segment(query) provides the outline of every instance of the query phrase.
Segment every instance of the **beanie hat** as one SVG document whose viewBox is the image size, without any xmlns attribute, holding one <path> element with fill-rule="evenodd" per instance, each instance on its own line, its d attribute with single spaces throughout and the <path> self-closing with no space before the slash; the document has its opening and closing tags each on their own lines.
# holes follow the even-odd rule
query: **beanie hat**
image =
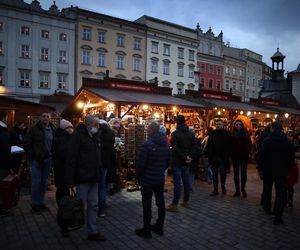
<svg viewBox="0 0 300 250">
<path fill-rule="evenodd" d="M 73 128 L 73 127 L 72 123 L 67 120 L 63 119 L 60 121 L 60 128 L 64 130 L 67 128 L 71 128 L 69 127 Z"/>
<path fill-rule="evenodd" d="M 182 115 L 178 115 L 177 118 L 177 124 L 180 125 L 185 124 L 185 117 Z"/>
</svg>

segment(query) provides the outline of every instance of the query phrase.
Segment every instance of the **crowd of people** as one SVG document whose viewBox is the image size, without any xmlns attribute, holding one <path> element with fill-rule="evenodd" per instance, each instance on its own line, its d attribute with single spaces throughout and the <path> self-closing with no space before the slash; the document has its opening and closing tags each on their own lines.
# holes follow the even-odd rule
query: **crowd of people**
<svg viewBox="0 0 300 250">
<path fill-rule="evenodd" d="M 87 115 L 83 121 L 74 128 L 72 123 L 65 119 L 61 119 L 57 128 L 51 122 L 51 114 L 43 113 L 40 120 L 25 132 L 25 125 L 21 123 L 16 124 L 13 131 L 8 131 L 6 123 L 6 113 L 0 113 L 0 180 L 13 172 L 17 172 L 21 159 L 17 157 L 13 161 L 11 155 L 11 145 L 18 145 L 24 148 L 27 160 L 31 173 L 31 204 L 33 213 L 40 213 L 48 210 L 45 198 L 50 170 L 53 166 L 56 189 L 56 200 L 58 207 L 63 197 L 70 194 L 70 188 L 76 187 L 76 196 L 84 202 L 86 210 L 87 238 L 90 240 L 105 241 L 106 237 L 98 231 L 96 217 L 105 217 L 107 187 L 107 183 L 115 181 L 116 173 L 115 134 L 105 119 L 99 115 Z M 207 135 L 202 142 L 196 137 L 194 131 L 187 126 L 184 116 L 178 115 L 176 121 L 176 129 L 171 135 L 167 135 L 165 127 L 154 122 L 147 125 L 147 139 L 141 147 L 136 164 L 136 178 L 141 190 L 143 213 L 143 226 L 134 232 L 139 236 L 145 238 L 151 238 L 153 232 L 159 235 L 164 235 L 165 212 L 179 212 L 178 203 L 184 208 L 190 207 L 190 196 L 193 189 L 193 182 L 198 171 L 200 158 L 205 158 L 208 180 L 213 183 L 212 197 L 219 195 L 219 181 L 222 194 L 227 195 L 226 178 L 228 166 L 232 163 L 235 188 L 233 196 L 246 198 L 247 168 L 252 147 L 250 136 L 241 119 L 235 121 L 231 132 L 225 129 L 222 119 L 216 120 L 216 130 L 208 129 Z M 263 187 L 261 202 L 264 211 L 269 214 L 274 213 L 274 225 L 283 224 L 282 216 L 285 205 L 293 206 L 293 186 L 298 180 L 298 168 L 295 163 L 294 147 L 284 133 L 281 123 L 276 121 L 269 126 L 260 136 L 258 143 L 257 169 L 263 181 Z M 165 173 L 170 168 L 173 179 L 173 199 L 171 204 L 165 205 L 164 195 Z M 151 224 L 152 215 L 151 210 L 153 192 L 155 197 L 158 213 L 158 217 L 155 223 Z M 275 204 L 272 212 L 271 199 L 273 182 L 275 186 Z M 62 236 L 69 237 L 68 227 L 60 224 Z M 1 209 L 1 215 L 8 215 L 9 211 Z M 181 190 L 183 186 L 183 198 L 180 204 Z"/>
</svg>

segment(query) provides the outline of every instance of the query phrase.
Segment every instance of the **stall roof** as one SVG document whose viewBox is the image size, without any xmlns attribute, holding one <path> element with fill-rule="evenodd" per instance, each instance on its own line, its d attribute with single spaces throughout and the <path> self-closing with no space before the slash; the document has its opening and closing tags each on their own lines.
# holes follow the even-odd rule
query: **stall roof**
<svg viewBox="0 0 300 250">
<path fill-rule="evenodd" d="M 99 88 L 94 88 L 86 87 L 84 89 L 108 101 L 115 102 L 135 104 L 145 103 L 146 104 L 162 105 L 162 106 L 166 105 L 183 106 L 190 107 L 203 108 L 203 105 L 188 101 L 181 98 L 177 98 L 172 96 L 166 95 L 147 93 L 143 92 L 118 90 L 113 89 Z"/>
<path fill-rule="evenodd" d="M 278 113 L 289 113 L 295 115 L 300 115 L 300 109 L 297 109 L 289 107 L 276 106 L 264 105 L 268 108 L 275 110 L 277 110 Z"/>
<path fill-rule="evenodd" d="M 220 107 L 235 110 L 255 111 L 260 112 L 271 113 L 275 113 L 277 112 L 273 109 L 275 108 L 266 108 L 258 106 L 251 105 L 243 102 L 239 102 L 227 101 L 214 99 L 210 99 L 206 101 L 208 101 L 217 107 Z"/>
</svg>

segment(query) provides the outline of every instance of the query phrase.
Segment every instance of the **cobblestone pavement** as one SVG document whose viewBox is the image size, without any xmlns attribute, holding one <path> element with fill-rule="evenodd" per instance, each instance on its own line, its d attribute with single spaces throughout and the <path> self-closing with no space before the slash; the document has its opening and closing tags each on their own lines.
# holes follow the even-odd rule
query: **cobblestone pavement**
<svg viewBox="0 0 300 250">
<path fill-rule="evenodd" d="M 107 216 L 98 220 L 99 230 L 109 239 L 105 242 L 92 242 L 87 240 L 86 227 L 72 232 L 70 238 L 63 238 L 56 223 L 56 213 L 57 209 L 53 190 L 47 193 L 47 203 L 51 211 L 38 214 L 31 213 L 30 197 L 24 189 L 19 203 L 10 216 L 0 218 L 0 250 L 15 249 L 28 249 L 32 250 L 57 249 L 229 249 L 300 249 L 300 184 L 296 185 L 294 208 L 287 208 L 284 215 L 284 225 L 274 226 L 272 216 L 264 214 L 259 204 L 261 188 L 261 183 L 252 165 L 249 170 L 247 187 L 248 195 L 247 199 L 233 198 L 233 174 L 228 175 L 227 187 L 228 191 L 227 195 L 219 195 L 215 197 L 210 197 L 211 187 L 206 182 L 196 181 L 189 208 L 180 208 L 180 213 L 167 213 L 165 224 L 165 233 L 164 237 L 153 234 L 153 239 L 142 239 L 134 234 L 134 230 L 142 225 L 142 212 L 140 192 L 129 192 L 123 191 L 108 198 L 110 207 L 107 211 Z M 168 179 L 167 186 L 169 190 L 166 194 L 166 204 L 169 204 L 172 198 L 172 185 Z M 154 216 L 156 219 L 156 209 L 153 208 Z"/>
</svg>

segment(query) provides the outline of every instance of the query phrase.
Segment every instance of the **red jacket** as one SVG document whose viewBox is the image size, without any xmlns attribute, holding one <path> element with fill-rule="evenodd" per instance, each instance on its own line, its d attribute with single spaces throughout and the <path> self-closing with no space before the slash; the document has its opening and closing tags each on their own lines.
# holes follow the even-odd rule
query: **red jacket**
<svg viewBox="0 0 300 250">
<path fill-rule="evenodd" d="M 294 168 L 292 168 L 287 177 L 287 179 L 286 183 L 287 187 L 292 187 L 298 182 L 299 172 L 298 167 L 295 163 L 293 167 Z"/>
</svg>

